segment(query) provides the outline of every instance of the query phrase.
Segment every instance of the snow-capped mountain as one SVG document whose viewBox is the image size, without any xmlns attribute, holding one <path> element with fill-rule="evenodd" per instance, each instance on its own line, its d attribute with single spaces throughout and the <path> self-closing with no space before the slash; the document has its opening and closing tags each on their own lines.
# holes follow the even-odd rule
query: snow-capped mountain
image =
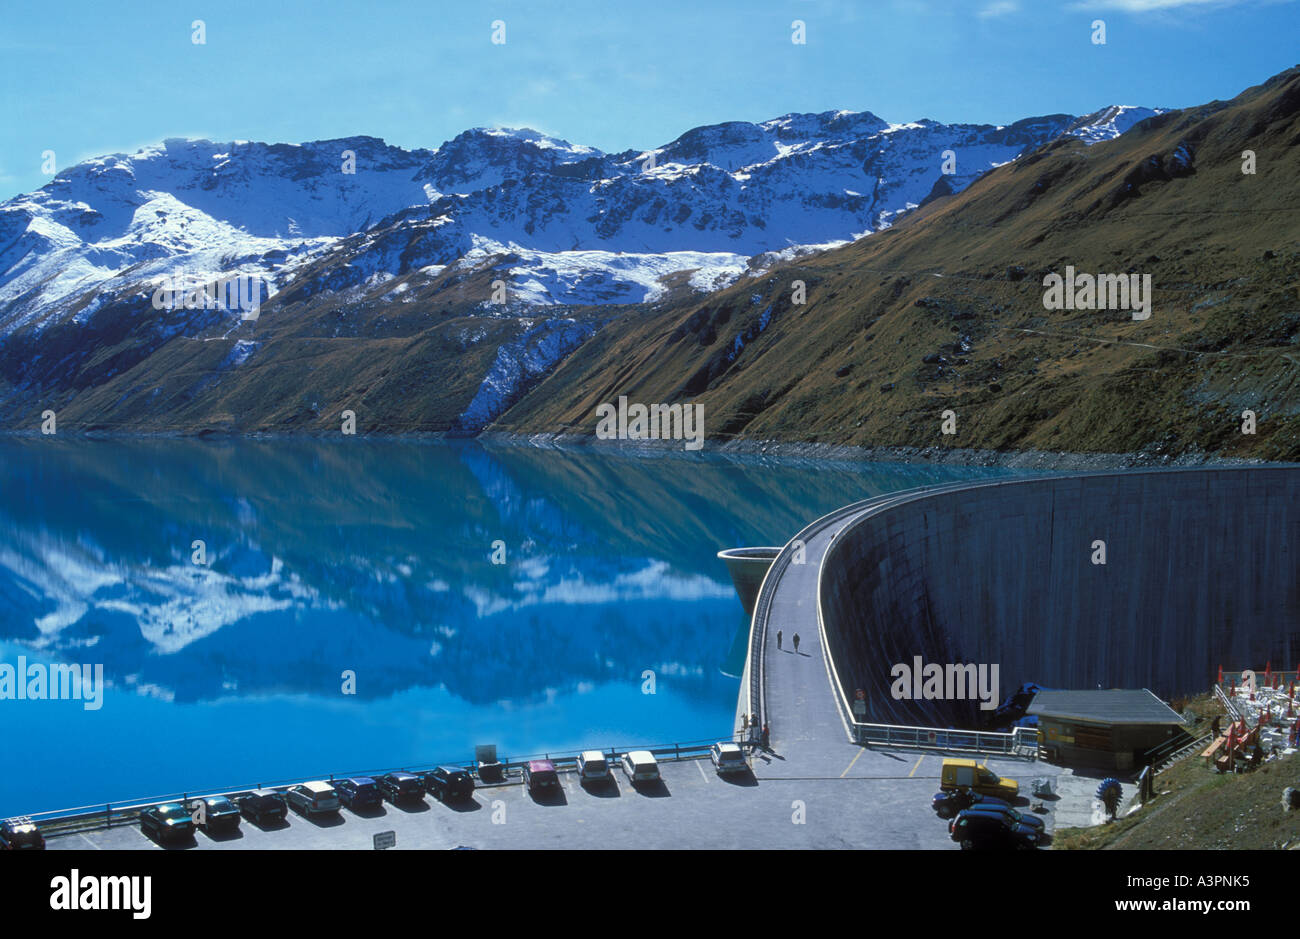
<svg viewBox="0 0 1300 939">
<path fill-rule="evenodd" d="M 608 154 L 527 130 L 470 129 L 435 150 L 405 150 L 366 136 L 293 145 L 172 139 L 134 153 L 105 156 L 65 169 L 39 191 L 0 203 L 0 336 L 26 326 L 40 329 L 69 317 L 82 322 L 111 294 L 147 296 L 160 279 L 177 271 L 203 276 L 258 273 L 282 289 L 308 261 L 313 274 L 298 286 L 301 295 L 375 285 L 401 277 L 433 278 L 447 269 L 493 265 L 506 271 L 515 302 L 526 304 L 640 303 L 661 296 L 666 278 L 681 274 L 696 291 L 719 289 L 745 273 L 754 255 L 852 240 L 882 228 L 932 194 L 960 191 L 981 173 L 1065 133 L 1090 143 L 1114 137 L 1155 110 L 1113 106 L 1083 118 L 1059 115 L 1027 119 L 1006 127 L 920 122 L 893 125 L 866 111 L 794 114 L 757 124 L 734 122 L 697 128 L 654 150 Z M 955 173 L 942 173 L 944 159 L 955 160 Z"/>
<path fill-rule="evenodd" d="M 1067 129 L 1067 134 L 1078 137 L 1086 143 L 1091 144 L 1119 136 L 1138 123 L 1164 111 L 1166 109 L 1152 109 L 1143 107 L 1119 105 L 1112 105 L 1080 118 Z"/>
</svg>

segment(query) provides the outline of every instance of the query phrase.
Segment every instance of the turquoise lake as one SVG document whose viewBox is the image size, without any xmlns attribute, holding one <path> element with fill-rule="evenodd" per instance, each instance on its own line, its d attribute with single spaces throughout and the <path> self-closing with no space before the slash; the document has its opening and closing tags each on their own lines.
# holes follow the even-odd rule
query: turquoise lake
<svg viewBox="0 0 1300 939">
<path fill-rule="evenodd" d="M 563 449 L 471 441 L 407 442 L 342 440 L 11 439 L 0 441 L 0 663 L 101 665 L 107 687 L 97 711 L 71 700 L 0 700 L 8 772 L 0 775 L 0 816 L 178 793 L 472 759 L 474 744 L 495 743 L 503 758 L 576 749 L 703 740 L 730 733 L 749 625 L 716 551 L 737 545 L 782 544 L 816 516 L 870 495 L 951 480 L 1011 474 L 1008 470 L 792 460 L 677 452 L 636 455 L 598 447 Z M 655 694 L 643 694 L 645 671 L 654 672 Z M 196 541 L 202 541 L 206 564 L 195 564 Z M 354 676 L 355 694 L 344 694 L 345 674 Z"/>
</svg>

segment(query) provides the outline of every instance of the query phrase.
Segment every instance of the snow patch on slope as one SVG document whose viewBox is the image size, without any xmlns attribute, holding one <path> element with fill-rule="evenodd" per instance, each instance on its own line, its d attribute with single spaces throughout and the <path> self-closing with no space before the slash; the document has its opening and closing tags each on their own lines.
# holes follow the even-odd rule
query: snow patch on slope
<svg viewBox="0 0 1300 939">
<path fill-rule="evenodd" d="M 478 432 L 507 409 L 525 388 L 526 384 L 543 376 L 558 362 L 579 346 L 595 332 L 595 326 L 566 318 L 542 320 L 527 330 L 522 336 L 499 347 L 494 363 L 482 381 L 473 399 L 457 421 L 461 430 Z"/>
<path fill-rule="evenodd" d="M 1124 133 L 1140 122 L 1156 115 L 1164 113 L 1169 109 L 1117 105 L 1113 105 L 1081 118 L 1066 131 L 1067 135 L 1078 137 L 1086 144 L 1090 145 L 1117 137 Z"/>
</svg>

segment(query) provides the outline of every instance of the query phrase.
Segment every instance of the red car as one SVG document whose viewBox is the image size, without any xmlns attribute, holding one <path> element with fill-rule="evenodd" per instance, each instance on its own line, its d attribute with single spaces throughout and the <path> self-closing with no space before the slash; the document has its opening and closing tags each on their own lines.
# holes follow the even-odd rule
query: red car
<svg viewBox="0 0 1300 939">
<path fill-rule="evenodd" d="M 531 761 L 525 765 L 523 772 L 524 783 L 530 793 L 536 794 L 561 788 L 557 772 L 553 762 L 549 760 Z"/>
</svg>

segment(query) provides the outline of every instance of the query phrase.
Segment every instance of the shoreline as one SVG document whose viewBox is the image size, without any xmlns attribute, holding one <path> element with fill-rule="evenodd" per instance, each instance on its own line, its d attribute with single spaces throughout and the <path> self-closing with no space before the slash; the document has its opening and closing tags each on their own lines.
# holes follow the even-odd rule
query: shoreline
<svg viewBox="0 0 1300 939">
<path fill-rule="evenodd" d="M 999 450 L 938 446 L 916 447 L 855 445 L 742 438 L 709 445 L 698 451 L 686 451 L 679 440 L 600 440 L 595 435 L 554 432 L 530 433 L 487 430 L 474 435 L 448 432 L 357 433 L 356 440 L 421 443 L 461 441 L 568 450 L 588 448 L 634 456 L 688 455 L 695 453 L 822 462 L 886 463 L 1040 470 L 1080 470 L 1294 466 L 1300 463 L 1225 456 L 1209 453 L 1186 453 L 1175 456 L 1144 451 L 1124 453 L 1028 450 Z M 339 437 L 338 432 L 258 432 L 202 431 L 195 433 L 172 431 L 89 431 L 64 431 L 54 437 L 102 440 L 189 440 L 215 442 L 288 440 L 293 441 L 321 440 Z M 0 440 L 43 438 L 37 430 L 0 430 Z"/>
<path fill-rule="evenodd" d="M 864 446 L 792 441 L 757 440 L 745 438 L 708 446 L 696 452 L 743 456 L 764 456 L 815 461 L 898 463 L 917 465 L 944 465 L 1039 470 L 1082 470 L 1268 466 L 1293 466 L 1298 464 L 1249 458 L 1225 457 L 1210 453 L 1184 454 L 1174 457 L 1140 451 L 1132 453 L 1100 453 L 1029 450 L 1002 451 L 968 448 L 933 446 L 928 447 Z M 638 441 L 602 441 L 591 435 L 550 433 L 527 434 L 490 431 L 476 436 L 477 440 L 569 449 L 589 447 L 633 454 L 660 455 L 666 453 L 685 453 L 681 441 L 650 440 Z"/>
</svg>

